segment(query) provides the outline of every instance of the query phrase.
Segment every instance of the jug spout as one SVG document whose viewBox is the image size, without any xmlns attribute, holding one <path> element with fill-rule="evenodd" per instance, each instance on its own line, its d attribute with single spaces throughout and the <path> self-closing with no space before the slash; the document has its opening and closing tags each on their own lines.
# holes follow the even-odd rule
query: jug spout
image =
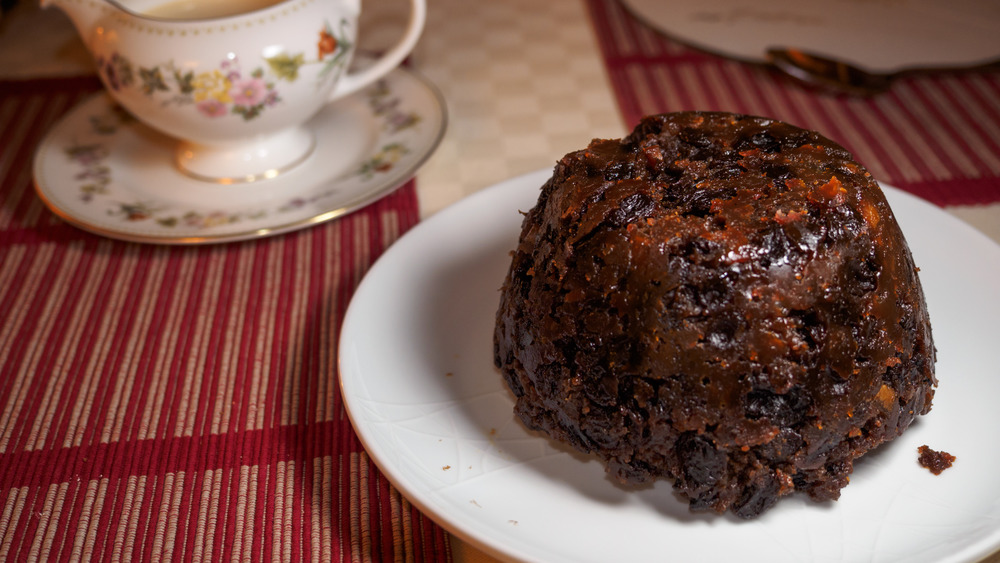
<svg viewBox="0 0 1000 563">
<path fill-rule="evenodd" d="M 108 2 L 100 1 L 64 0 L 40 0 L 40 7 L 45 8 L 55 7 L 67 14 L 88 50 L 92 50 L 92 39 L 98 28 L 98 21 L 103 13 L 108 10 L 108 6 L 115 6 Z"/>
</svg>

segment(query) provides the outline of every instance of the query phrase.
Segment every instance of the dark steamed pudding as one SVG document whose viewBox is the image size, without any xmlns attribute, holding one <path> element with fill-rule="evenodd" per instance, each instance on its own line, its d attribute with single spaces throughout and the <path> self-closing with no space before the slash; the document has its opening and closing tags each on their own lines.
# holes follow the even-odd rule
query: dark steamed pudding
<svg viewBox="0 0 1000 563">
<path fill-rule="evenodd" d="M 844 148 L 816 133 L 769 119 L 724 113 L 685 112 L 646 117 L 624 140 L 594 140 L 586 149 L 565 155 L 542 188 L 536 206 L 525 215 L 520 239 L 502 289 L 494 337 L 495 362 L 516 398 L 516 413 L 525 425 L 601 458 L 610 473 L 624 483 L 636 484 L 669 478 L 695 511 L 732 512 L 743 518 L 754 518 L 795 490 L 820 501 L 838 498 L 858 457 L 901 434 L 917 416 L 929 412 L 935 388 L 935 351 L 924 297 L 909 248 L 877 182 Z"/>
</svg>

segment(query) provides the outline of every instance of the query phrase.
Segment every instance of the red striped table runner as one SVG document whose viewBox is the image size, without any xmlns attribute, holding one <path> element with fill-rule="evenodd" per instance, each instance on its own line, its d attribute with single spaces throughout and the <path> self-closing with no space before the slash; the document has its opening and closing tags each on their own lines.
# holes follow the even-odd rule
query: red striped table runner
<svg viewBox="0 0 1000 563">
<path fill-rule="evenodd" d="M 586 0 L 609 76 L 626 123 L 630 128 L 644 115 L 670 111 L 693 110 L 731 111 L 771 117 L 820 132 L 844 146 L 879 179 L 942 206 L 1000 202 L 1000 70 L 959 74 L 919 75 L 898 80 L 889 92 L 868 99 L 819 93 L 797 85 L 765 66 L 744 63 L 700 52 L 663 36 L 631 15 L 618 0 Z"/>
<path fill-rule="evenodd" d="M 44 560 L 437 561 L 451 559 L 446 535 L 391 487 L 364 452 L 343 410 L 336 372 L 339 325 L 351 294 L 373 259 L 419 219 L 413 182 L 361 211 L 308 230 L 256 241 L 207 247 L 170 247 L 132 244 L 97 237 L 68 226 L 45 208 L 32 189 L 31 157 L 44 132 L 70 108 L 100 87 L 93 79 L 0 83 L 0 430 L 0 561 Z"/>
</svg>

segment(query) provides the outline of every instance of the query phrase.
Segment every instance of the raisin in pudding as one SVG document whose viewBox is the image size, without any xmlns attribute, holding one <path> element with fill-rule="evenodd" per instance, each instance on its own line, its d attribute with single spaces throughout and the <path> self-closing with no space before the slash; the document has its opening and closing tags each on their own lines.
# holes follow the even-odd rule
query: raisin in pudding
<svg viewBox="0 0 1000 563">
<path fill-rule="evenodd" d="M 929 412 L 936 384 L 934 347 L 924 297 L 909 248 L 877 182 L 844 148 L 816 133 L 769 119 L 724 113 L 686 112 L 647 117 L 623 140 L 597 140 L 562 159 L 542 189 L 536 206 L 527 213 L 501 296 L 494 337 L 495 362 L 516 398 L 516 413 L 527 426 L 600 457 L 610 473 L 625 484 L 667 478 L 696 511 L 730 512 L 753 519 L 783 496 L 799 490 L 816 500 L 838 499 L 857 458 L 903 432 L 917 416 Z"/>
</svg>

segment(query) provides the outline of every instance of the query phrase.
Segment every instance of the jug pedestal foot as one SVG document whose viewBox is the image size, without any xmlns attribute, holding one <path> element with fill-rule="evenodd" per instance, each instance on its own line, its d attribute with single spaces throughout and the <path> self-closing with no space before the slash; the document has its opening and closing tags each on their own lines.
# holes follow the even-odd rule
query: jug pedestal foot
<svg viewBox="0 0 1000 563">
<path fill-rule="evenodd" d="M 262 135 L 237 143 L 213 145 L 198 144 L 186 141 L 180 142 L 176 154 L 176 165 L 184 174 L 202 181 L 224 185 L 255 182 L 274 178 L 294 168 L 306 160 L 315 149 L 316 143 L 313 132 L 301 126 L 268 135 Z"/>
</svg>

